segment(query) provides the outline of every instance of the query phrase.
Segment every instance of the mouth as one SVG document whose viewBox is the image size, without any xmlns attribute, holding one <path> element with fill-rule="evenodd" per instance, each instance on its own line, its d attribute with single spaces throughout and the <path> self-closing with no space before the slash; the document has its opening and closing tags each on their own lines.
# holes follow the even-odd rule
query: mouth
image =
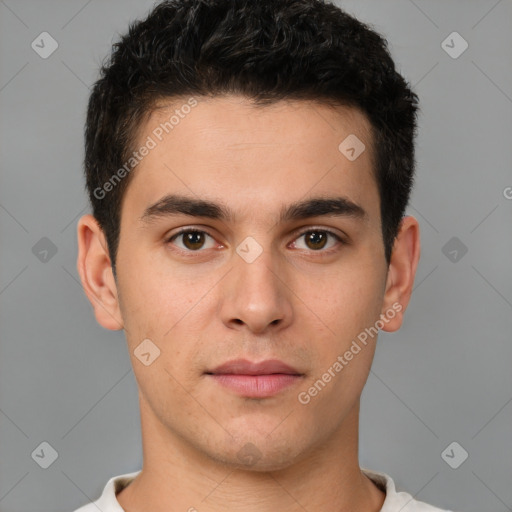
<svg viewBox="0 0 512 512">
<path fill-rule="evenodd" d="M 279 360 L 268 360 L 257 363 L 241 359 L 226 362 L 213 370 L 205 373 L 219 385 L 232 391 L 241 396 L 248 398 L 265 398 L 274 396 L 285 389 L 302 381 L 304 374 L 292 367 Z"/>
</svg>

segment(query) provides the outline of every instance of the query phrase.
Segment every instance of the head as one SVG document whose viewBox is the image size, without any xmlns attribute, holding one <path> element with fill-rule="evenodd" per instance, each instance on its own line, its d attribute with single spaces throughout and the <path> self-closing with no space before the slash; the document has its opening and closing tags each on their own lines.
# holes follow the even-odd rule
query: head
<svg viewBox="0 0 512 512">
<path fill-rule="evenodd" d="M 173 0 L 160 3 L 145 20 L 133 23 L 114 49 L 92 91 L 88 108 L 85 143 L 86 185 L 94 212 L 79 222 L 79 273 L 100 324 L 109 329 L 124 328 L 140 392 L 142 414 L 211 457 L 234 464 L 241 446 L 257 446 L 261 468 L 279 468 L 326 441 L 353 416 L 372 362 L 376 336 L 371 329 L 398 330 L 410 295 L 420 249 L 416 221 L 404 215 L 413 183 L 417 98 L 397 71 L 382 36 L 333 5 L 319 0 Z M 242 396 L 219 385 L 210 375 L 219 364 L 238 357 L 254 361 L 280 359 L 297 370 L 298 381 L 270 398 Z M 139 360 L 140 351 L 152 354 L 148 366 Z M 275 429 L 291 409 L 297 412 Z"/>
<path fill-rule="evenodd" d="M 132 156 L 138 148 L 135 143 L 141 123 L 161 104 L 174 98 L 196 96 L 218 96 L 233 93 L 245 96 L 256 105 L 264 106 L 284 100 L 312 100 L 327 105 L 348 105 L 364 113 L 371 126 L 371 146 L 374 163 L 372 170 L 379 194 L 382 236 L 386 260 L 389 265 L 393 244 L 408 202 L 414 179 L 414 141 L 416 126 L 417 97 L 396 70 L 385 40 L 370 28 L 333 5 L 319 0 L 282 0 L 270 2 L 174 0 L 160 3 L 144 21 L 133 23 L 124 37 L 114 45 L 110 59 L 101 69 L 101 77 L 95 84 L 89 101 L 85 142 L 85 170 L 87 190 L 94 214 L 105 234 L 114 271 L 120 234 L 120 218 L 122 201 L 140 160 Z"/>
</svg>

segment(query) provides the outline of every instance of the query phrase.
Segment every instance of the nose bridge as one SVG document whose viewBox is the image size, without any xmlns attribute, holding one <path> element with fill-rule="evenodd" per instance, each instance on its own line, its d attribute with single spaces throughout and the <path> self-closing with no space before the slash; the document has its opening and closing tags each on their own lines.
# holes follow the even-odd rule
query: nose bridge
<svg viewBox="0 0 512 512">
<path fill-rule="evenodd" d="M 223 294 L 221 312 L 223 322 L 232 326 L 244 324 L 252 331 L 261 331 L 272 325 L 285 325 L 291 318 L 291 306 L 285 283 L 284 276 L 279 276 L 279 272 L 282 267 L 278 259 L 278 255 L 274 254 L 269 244 L 262 244 L 252 237 L 247 237 L 236 248 L 236 254 L 233 254 L 233 269 L 229 274 L 229 282 L 224 284 L 228 287 Z"/>
<path fill-rule="evenodd" d="M 270 245 L 262 246 L 253 237 L 248 237 L 241 243 L 240 243 L 236 250 L 238 258 L 234 258 L 236 271 L 240 279 L 253 289 L 259 284 L 262 284 L 264 288 L 269 288 L 267 292 L 271 291 L 275 292 L 278 284 L 278 279 L 276 274 L 279 263 Z"/>
</svg>

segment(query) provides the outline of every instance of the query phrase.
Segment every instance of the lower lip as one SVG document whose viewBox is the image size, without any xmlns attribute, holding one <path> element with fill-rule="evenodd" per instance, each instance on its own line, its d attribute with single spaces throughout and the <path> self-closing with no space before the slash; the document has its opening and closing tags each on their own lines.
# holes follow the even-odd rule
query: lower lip
<svg viewBox="0 0 512 512">
<path fill-rule="evenodd" d="M 261 398 L 270 397 L 275 395 L 286 388 L 298 382 L 303 378 L 299 375 L 281 374 L 257 375 L 221 374 L 211 374 L 210 376 L 221 385 L 230 389 L 240 395 L 250 398 Z"/>
</svg>

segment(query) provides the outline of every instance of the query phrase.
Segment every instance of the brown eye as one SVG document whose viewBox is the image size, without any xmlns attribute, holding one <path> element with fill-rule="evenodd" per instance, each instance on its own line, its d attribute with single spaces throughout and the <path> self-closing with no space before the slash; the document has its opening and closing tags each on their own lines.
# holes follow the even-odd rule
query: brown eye
<svg viewBox="0 0 512 512">
<path fill-rule="evenodd" d="M 190 232 L 183 235 L 183 242 L 186 247 L 192 250 L 196 250 L 200 248 L 204 243 L 204 234 L 197 232 Z"/>
<path fill-rule="evenodd" d="M 308 249 L 314 251 L 328 252 L 329 249 L 333 248 L 337 243 L 344 243 L 340 236 L 328 230 L 316 229 L 310 229 L 307 231 L 302 232 L 296 240 L 304 239 L 304 246 L 301 248 L 297 241 L 294 242 L 295 248 L 304 249 Z M 326 245 L 329 243 L 329 238 L 334 239 L 334 243 L 329 246 Z M 322 250 L 327 247 L 327 250 Z"/>
<path fill-rule="evenodd" d="M 213 240 L 213 238 L 205 232 L 200 230 L 187 229 L 179 232 L 172 236 L 167 242 L 172 243 L 177 239 L 182 239 L 181 246 L 177 244 L 180 249 L 188 251 L 196 252 L 202 249 L 212 248 L 210 247 L 204 247 L 207 240 L 207 237 Z"/>
<path fill-rule="evenodd" d="M 327 237 L 325 233 L 317 231 L 307 232 L 305 237 L 306 243 L 308 247 L 314 250 L 322 249 L 326 245 Z"/>
</svg>

